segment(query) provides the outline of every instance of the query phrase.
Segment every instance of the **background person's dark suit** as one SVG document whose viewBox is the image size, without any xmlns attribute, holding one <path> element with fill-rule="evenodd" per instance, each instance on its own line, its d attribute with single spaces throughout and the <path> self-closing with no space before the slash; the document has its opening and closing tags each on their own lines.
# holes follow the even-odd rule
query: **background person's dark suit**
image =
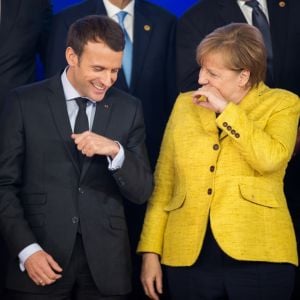
<svg viewBox="0 0 300 300">
<path fill-rule="evenodd" d="M 47 37 L 49 30 L 52 12 L 51 7 L 51 0 L 1 0 L 1 13 L 0 36 L 1 43 L 0 50 L 0 105 L 3 100 L 4 95 L 11 89 L 27 83 L 33 82 L 36 78 L 36 54 L 40 54 L 43 61 L 44 60 L 46 47 Z"/>
<path fill-rule="evenodd" d="M 193 90 L 198 88 L 198 83 L 199 67 L 196 62 L 195 55 L 197 46 L 204 37 L 216 28 L 232 22 L 247 22 L 236 0 L 202 0 L 189 9 L 179 20 L 177 30 L 177 79 L 181 91 Z M 300 49 L 300 20 L 299 16 L 300 8 L 300 1 L 296 0 L 277 1 L 267 0 L 268 11 L 274 57 L 273 63 L 274 73 L 274 87 L 284 88 L 294 92 L 300 96 L 300 61 L 299 57 Z M 298 240 L 298 252 L 299 254 L 300 232 L 300 206 L 299 198 L 300 192 L 299 187 L 300 159 L 299 153 L 290 160 L 286 173 L 285 184 L 285 191 L 288 203 L 296 231 L 296 235 Z M 292 299 L 300 299 L 300 271 L 298 266 L 294 295 Z"/>
<path fill-rule="evenodd" d="M 205 36 L 218 27 L 234 22 L 247 22 L 236 0 L 202 0 L 187 11 L 178 21 L 177 40 L 177 74 L 179 86 L 181 91 L 186 91 L 198 88 L 198 82 L 199 67 L 196 62 L 195 57 L 196 48 L 199 43 Z M 300 49 L 300 20 L 299 18 L 300 4 L 299 0 L 293 0 L 279 1 L 267 0 L 268 11 L 272 41 L 272 45 L 274 57 L 273 63 L 274 69 L 274 87 L 284 88 L 294 92 L 300 95 L 300 75 L 299 77 L 300 61 L 299 57 Z"/>
<path fill-rule="evenodd" d="M 130 254 L 127 228 L 123 208 L 123 196 L 136 203 L 144 203 L 148 198 L 152 189 L 152 178 L 144 146 L 144 128 L 141 105 L 137 99 L 115 88 L 110 88 L 105 97 L 97 106 L 92 131 L 118 141 L 123 145 L 125 152 L 125 160 L 122 168 L 114 172 L 109 172 L 106 156 L 97 156 L 86 158 L 80 174 L 74 142 L 71 138 L 71 128 L 67 111 L 60 75 L 46 81 L 18 89 L 12 93 L 7 102 L 8 108 L 1 120 L 0 168 L 0 229 L 7 243 L 12 259 L 9 264 L 7 287 L 11 289 L 36 293 L 46 292 L 56 287 L 56 283 L 45 287 L 35 285 L 25 272 L 20 271 L 17 256 L 22 249 L 31 244 L 36 242 L 60 264 L 64 270 L 69 261 L 77 234 L 79 218 L 84 247 L 91 272 L 96 285 L 101 293 L 110 295 L 128 293 L 131 287 L 130 268 Z"/>
<path fill-rule="evenodd" d="M 51 9 L 50 0 L 1 0 L 1 10 L 0 39 L 1 43 L 0 48 L 0 111 L 3 104 L 5 95 L 9 90 L 23 84 L 34 81 L 36 76 L 36 67 L 35 60 L 38 53 L 44 58 L 44 53 L 47 37 L 47 33 L 49 29 L 52 11 Z M 2 237 L 0 237 L 0 299 L 3 292 L 5 277 L 6 262 L 8 255 Z"/>
</svg>

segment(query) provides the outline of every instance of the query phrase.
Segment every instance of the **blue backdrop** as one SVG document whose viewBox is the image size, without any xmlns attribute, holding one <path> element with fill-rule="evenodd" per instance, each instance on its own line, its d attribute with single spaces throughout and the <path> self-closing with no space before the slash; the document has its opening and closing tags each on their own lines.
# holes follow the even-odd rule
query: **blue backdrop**
<svg viewBox="0 0 300 300">
<path fill-rule="evenodd" d="M 167 9 L 168 10 L 178 16 L 182 15 L 183 12 L 193 4 L 198 1 L 196 0 L 148 0 L 148 1 L 156 4 Z M 78 3 L 83 1 L 81 0 L 52 0 L 54 13 L 59 11 L 64 8 L 75 3 Z"/>
</svg>

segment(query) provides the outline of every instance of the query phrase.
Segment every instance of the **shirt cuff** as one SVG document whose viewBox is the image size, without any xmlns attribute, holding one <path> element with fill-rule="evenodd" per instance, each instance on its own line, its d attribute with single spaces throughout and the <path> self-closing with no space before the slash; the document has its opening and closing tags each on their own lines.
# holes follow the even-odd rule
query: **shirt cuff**
<svg viewBox="0 0 300 300">
<path fill-rule="evenodd" d="M 108 168 L 110 171 L 114 171 L 121 168 L 123 165 L 125 158 L 125 154 L 123 146 L 117 141 L 115 141 L 119 146 L 120 148 L 118 153 L 113 160 L 108 156 L 107 155 L 108 164 Z"/>
<path fill-rule="evenodd" d="M 19 260 L 19 266 L 22 272 L 25 271 L 25 265 L 24 267 L 25 262 L 29 257 L 30 256 L 38 251 L 43 250 L 37 243 L 33 243 L 26 247 L 18 254 Z"/>
</svg>

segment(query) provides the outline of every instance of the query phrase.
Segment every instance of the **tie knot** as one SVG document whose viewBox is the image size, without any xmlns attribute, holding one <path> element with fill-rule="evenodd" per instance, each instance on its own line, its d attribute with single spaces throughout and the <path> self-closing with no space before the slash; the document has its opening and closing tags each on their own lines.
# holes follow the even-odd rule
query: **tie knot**
<svg viewBox="0 0 300 300">
<path fill-rule="evenodd" d="M 116 14 L 118 18 L 118 21 L 121 27 L 124 29 L 124 20 L 126 16 L 128 13 L 125 11 L 120 11 Z"/>
<path fill-rule="evenodd" d="M 253 8 L 259 7 L 259 4 L 257 0 L 247 0 L 245 4 Z"/>
<path fill-rule="evenodd" d="M 76 102 L 78 106 L 80 111 L 83 110 L 85 111 L 86 109 L 87 104 L 88 100 L 85 98 L 79 97 L 75 99 Z"/>
</svg>

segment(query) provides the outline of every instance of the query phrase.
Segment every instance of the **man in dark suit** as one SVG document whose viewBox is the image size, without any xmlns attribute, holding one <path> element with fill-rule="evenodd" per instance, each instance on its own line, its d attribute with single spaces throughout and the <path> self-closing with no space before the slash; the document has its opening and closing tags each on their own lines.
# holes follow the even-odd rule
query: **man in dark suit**
<svg viewBox="0 0 300 300">
<path fill-rule="evenodd" d="M 34 81 L 36 77 L 36 55 L 39 53 L 43 61 L 44 57 L 46 42 L 52 14 L 52 10 L 50 0 L 30 0 L 26 1 L 18 0 L 0 0 L 0 39 L 1 43 L 0 50 L 0 111 L 3 104 L 5 96 L 9 90 L 18 86 Z M 5 273 L 7 258 L 8 254 L 1 236 L 0 237 L 0 299 L 3 293 L 5 278 Z"/>
<path fill-rule="evenodd" d="M 49 32 L 51 17 L 52 15 L 51 0 L 29 0 L 25 1 L 19 0 L 13 0 L 7 1 L 1 0 L 1 11 L 0 38 L 1 42 L 0 53 L 0 105 L 3 100 L 4 95 L 11 89 L 27 83 L 33 82 L 36 77 L 36 65 L 35 60 L 37 54 L 40 54 L 42 61 L 44 61 L 45 55 L 47 37 Z"/>
<path fill-rule="evenodd" d="M 245 5 L 245 1 L 227 0 L 201 0 L 192 7 L 179 19 L 177 31 L 177 79 L 181 91 L 193 90 L 198 88 L 198 83 L 199 67 L 196 62 L 195 55 L 196 47 L 204 37 L 218 27 L 234 22 L 247 22 L 246 16 L 251 21 L 251 8 Z M 259 1 L 262 9 L 267 13 L 269 21 L 272 41 L 273 57 L 273 86 L 283 88 L 294 92 L 300 95 L 300 78 L 299 74 L 300 64 L 299 56 L 300 50 L 300 20 L 298 16 L 300 9 L 300 2 L 297 0 L 276 1 L 270 0 Z"/>
<path fill-rule="evenodd" d="M 70 24 L 80 17 L 92 14 L 104 14 L 118 21 L 117 14 L 121 10 L 127 12 L 124 22 L 125 26 L 133 45 L 132 61 L 130 61 L 132 68 L 130 84 L 126 82 L 123 70 L 121 70 L 116 83 L 117 87 L 141 99 L 144 114 L 146 130 L 146 144 L 152 168 L 155 166 L 165 125 L 177 94 L 176 86 L 175 57 L 175 37 L 176 17 L 159 7 L 143 0 L 88 0 L 70 7 L 59 13 L 54 17 L 52 31 L 50 35 L 46 66 L 46 76 L 53 75 L 64 67 L 66 63 L 64 53 L 66 34 Z M 144 217 L 145 206 L 136 206 L 126 202 L 125 209 L 128 221 L 132 250 L 136 248 Z M 134 252 L 132 253 L 134 270 L 134 288 L 133 295 L 138 290 L 136 298 L 141 299 L 144 294 L 139 281 L 139 274 L 140 270 L 139 259 Z"/>
<path fill-rule="evenodd" d="M 245 1 L 227 0 L 201 0 L 192 7 L 179 19 L 177 31 L 177 79 L 180 91 L 196 90 L 199 86 L 198 83 L 199 67 L 196 62 L 195 55 L 196 47 L 205 36 L 218 27 L 234 22 L 246 22 L 251 19 L 250 7 L 245 6 Z M 273 55 L 273 73 L 272 86 L 289 90 L 300 95 L 300 78 L 299 74 L 300 66 L 300 61 L 299 57 L 300 49 L 300 19 L 298 15 L 300 10 L 300 1 L 296 0 L 285 0 L 281 1 L 265 0 L 259 0 L 259 5 L 266 14 L 269 20 L 272 43 Z M 298 249 L 300 249 L 300 216 L 299 187 L 300 153 L 298 152 L 289 163 L 285 179 L 285 192 L 295 227 L 298 243 Z M 292 299 L 300 299 L 300 271 L 298 267 L 297 272 L 294 294 Z"/>
<path fill-rule="evenodd" d="M 0 230 L 6 241 L 11 255 L 7 279 L 8 299 L 26 300 L 37 299 L 71 299 L 71 292 L 75 299 L 90 300 L 98 299 L 115 300 L 123 299 L 131 290 L 129 241 L 123 207 L 123 196 L 137 204 L 146 202 L 152 190 L 152 177 L 144 145 L 145 136 L 141 105 L 139 100 L 111 86 L 116 81 L 118 72 L 121 66 L 124 37 L 122 30 L 116 22 L 104 16 L 90 16 L 77 21 L 70 27 L 66 52 L 68 66 L 62 73 L 42 82 L 19 88 L 12 92 L 1 120 L 0 168 Z M 82 132 L 83 125 L 91 129 Z"/>
</svg>

